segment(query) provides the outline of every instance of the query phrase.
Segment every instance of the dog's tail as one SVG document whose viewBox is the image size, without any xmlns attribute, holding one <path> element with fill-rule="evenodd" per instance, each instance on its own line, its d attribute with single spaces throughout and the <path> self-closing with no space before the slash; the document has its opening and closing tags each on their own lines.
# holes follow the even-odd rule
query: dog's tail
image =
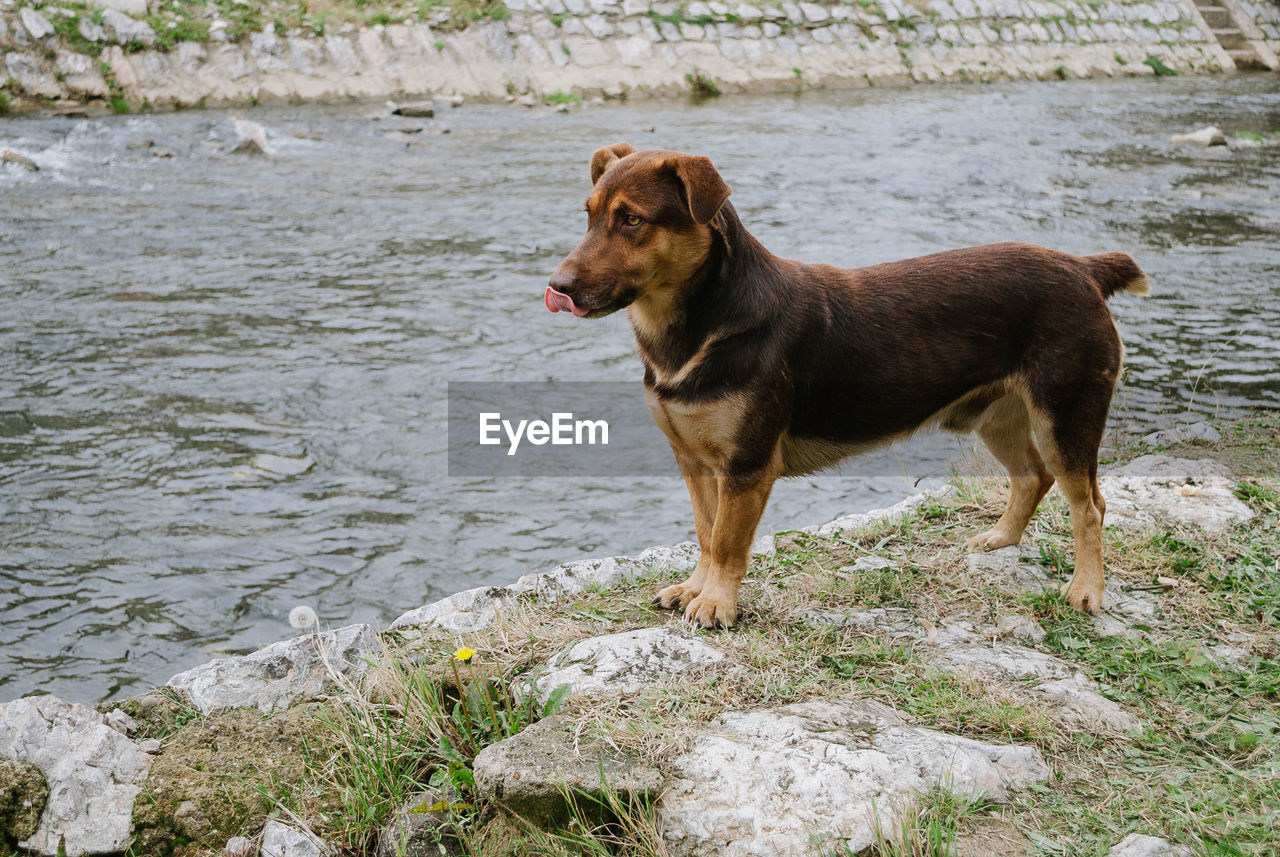
<svg viewBox="0 0 1280 857">
<path fill-rule="evenodd" d="M 1119 291 L 1123 291 L 1139 295 L 1149 294 L 1150 286 L 1146 275 L 1128 254 L 1121 252 L 1112 252 L 1085 257 L 1084 261 L 1089 265 L 1093 278 L 1105 298 L 1109 298 Z"/>
</svg>

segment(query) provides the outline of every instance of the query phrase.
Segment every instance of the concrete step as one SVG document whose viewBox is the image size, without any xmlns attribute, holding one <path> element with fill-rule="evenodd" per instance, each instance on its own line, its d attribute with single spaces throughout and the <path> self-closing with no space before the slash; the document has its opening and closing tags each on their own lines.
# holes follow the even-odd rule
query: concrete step
<svg viewBox="0 0 1280 857">
<path fill-rule="evenodd" d="M 1220 29 L 1224 30 L 1232 28 L 1233 22 L 1229 10 L 1220 6 L 1201 6 L 1200 11 L 1209 27 L 1216 30 Z"/>
<path fill-rule="evenodd" d="M 1228 49 L 1227 52 L 1239 70 L 1254 71 L 1265 71 L 1269 69 L 1260 59 L 1253 49 L 1248 47 Z"/>
<path fill-rule="evenodd" d="M 1221 46 L 1229 50 L 1240 48 L 1247 48 L 1247 41 L 1243 33 L 1237 29 L 1225 29 L 1221 30 L 1215 29 L 1213 31 L 1215 37 Z"/>
</svg>

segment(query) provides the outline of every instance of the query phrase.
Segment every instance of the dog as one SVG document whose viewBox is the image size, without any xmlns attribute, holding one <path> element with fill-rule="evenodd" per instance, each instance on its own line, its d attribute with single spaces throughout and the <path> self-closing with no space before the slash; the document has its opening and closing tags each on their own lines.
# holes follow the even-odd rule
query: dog
<svg viewBox="0 0 1280 857">
<path fill-rule="evenodd" d="M 1002 242 L 851 270 L 775 257 L 747 231 L 728 199 L 731 189 L 708 158 L 671 151 L 640 151 L 625 142 L 597 150 L 591 159 L 587 234 L 551 275 L 543 300 L 549 311 L 596 319 L 626 309 L 644 367 L 645 401 L 672 448 L 691 497 L 700 557 L 688 580 L 660 589 L 654 602 L 668 609 L 683 607 L 688 620 L 708 628 L 734 625 L 754 535 L 775 480 L 831 467 L 851 455 L 933 425 L 952 432 L 975 432 L 1010 474 L 1008 507 L 993 528 L 967 541 L 972 550 L 1017 545 L 1040 502 L 1056 480 L 1070 505 L 1076 560 L 1074 576 L 1061 590 L 1073 608 L 1095 615 L 1103 606 L 1104 577 L 1101 537 L 1105 506 L 1097 481 L 1097 454 L 1122 361 L 1122 344 L 1105 301 L 1117 292 L 1148 293 L 1148 279 L 1130 256 L 1120 252 L 1081 257 L 1027 244 Z"/>
</svg>

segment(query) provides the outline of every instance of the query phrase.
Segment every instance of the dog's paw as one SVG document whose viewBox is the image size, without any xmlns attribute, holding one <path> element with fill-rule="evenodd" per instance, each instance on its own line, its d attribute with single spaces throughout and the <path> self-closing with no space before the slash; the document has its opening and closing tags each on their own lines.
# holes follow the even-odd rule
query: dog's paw
<svg viewBox="0 0 1280 857">
<path fill-rule="evenodd" d="M 968 539 L 966 543 L 968 549 L 974 551 L 992 550 L 1012 545 L 1017 545 L 1020 541 L 1020 537 L 1014 537 L 1003 531 L 994 528 Z"/>
<path fill-rule="evenodd" d="M 1099 614 L 1103 605 L 1103 587 L 1092 588 L 1088 587 L 1076 587 L 1070 582 L 1062 585 L 1061 593 L 1073 608 L 1086 614 L 1095 616 Z"/>
<path fill-rule="evenodd" d="M 685 612 L 685 619 L 693 624 L 706 628 L 730 628 L 736 621 L 738 612 L 736 598 L 717 597 L 709 593 L 703 593 L 688 603 Z"/>
<path fill-rule="evenodd" d="M 692 580 L 687 580 L 682 583 L 668 586 L 659 591 L 653 600 L 653 604 L 658 605 L 665 609 L 676 609 L 682 606 L 687 606 L 696 599 L 701 592 L 701 587 L 693 584 Z"/>
</svg>

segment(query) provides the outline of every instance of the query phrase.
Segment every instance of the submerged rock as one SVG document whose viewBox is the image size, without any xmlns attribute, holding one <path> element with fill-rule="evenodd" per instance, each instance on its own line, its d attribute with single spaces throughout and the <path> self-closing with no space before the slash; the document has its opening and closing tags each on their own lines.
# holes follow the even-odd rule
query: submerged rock
<svg viewBox="0 0 1280 857">
<path fill-rule="evenodd" d="M 668 847 L 675 857 L 807 857 L 815 853 L 815 837 L 827 839 L 826 847 L 834 852 L 842 841 L 851 853 L 859 853 L 875 841 L 876 830 L 894 831 L 902 814 L 920 794 L 938 786 L 960 794 L 1004 801 L 1010 792 L 1046 780 L 1050 772 L 1039 751 L 1031 747 L 993 745 L 905 723 L 893 710 L 875 701 L 814 701 L 764 711 L 726 713 L 717 726 L 696 735 L 690 749 L 667 767 L 667 783 L 657 809 Z"/>
<path fill-rule="evenodd" d="M 6 148 L 0 152 L 0 163 L 10 164 L 28 171 L 39 171 L 39 166 L 31 159 L 21 154 Z"/>
<path fill-rule="evenodd" d="M 1225 135 L 1219 128 L 1213 126 L 1209 126 L 1195 132 L 1183 135 L 1175 135 L 1171 137 L 1171 142 L 1175 144 L 1192 144 L 1206 147 L 1213 146 L 1224 146 L 1228 144 Z"/>
<path fill-rule="evenodd" d="M 356 678 L 368 668 L 368 660 L 381 648 L 379 638 L 371 626 L 362 624 L 277 642 L 248 655 L 218 659 L 174 676 L 166 685 L 183 692 L 194 706 L 205 714 L 237 708 L 256 708 L 264 713 L 287 708 L 295 702 L 314 698 L 331 686 L 336 675 Z"/>
<path fill-rule="evenodd" d="M 550 717 L 522 730 L 514 736 L 486 747 L 474 760 L 473 769 L 477 791 L 481 797 L 498 803 L 535 824 L 562 817 L 568 812 L 564 792 L 565 788 L 599 797 L 606 788 L 621 795 L 634 797 L 655 795 L 662 783 L 661 774 L 656 768 L 622 754 L 598 737 L 567 731 L 557 717 Z"/>
<path fill-rule="evenodd" d="M 409 117 L 428 118 L 433 118 L 435 114 L 434 105 L 434 101 L 420 101 L 397 105 L 392 111 L 394 115 Z"/>
<path fill-rule="evenodd" d="M 665 627 L 653 627 L 639 630 L 591 638 L 581 641 L 553 657 L 537 683 L 538 692 L 544 699 L 558 686 L 569 684 L 574 694 L 592 695 L 633 693 L 662 675 L 678 673 L 696 665 L 713 663 L 724 659 L 720 652 L 693 637 L 681 634 Z"/>
<path fill-rule="evenodd" d="M 22 848 L 50 857 L 64 853 L 69 856 L 122 853 L 130 843 L 132 807 L 150 768 L 151 759 L 93 708 L 48 696 L 20 699 L 0 706 L 0 750 L 10 759 L 29 763 L 41 771 L 48 783 L 49 798 L 36 831 L 18 843 Z"/>
</svg>

